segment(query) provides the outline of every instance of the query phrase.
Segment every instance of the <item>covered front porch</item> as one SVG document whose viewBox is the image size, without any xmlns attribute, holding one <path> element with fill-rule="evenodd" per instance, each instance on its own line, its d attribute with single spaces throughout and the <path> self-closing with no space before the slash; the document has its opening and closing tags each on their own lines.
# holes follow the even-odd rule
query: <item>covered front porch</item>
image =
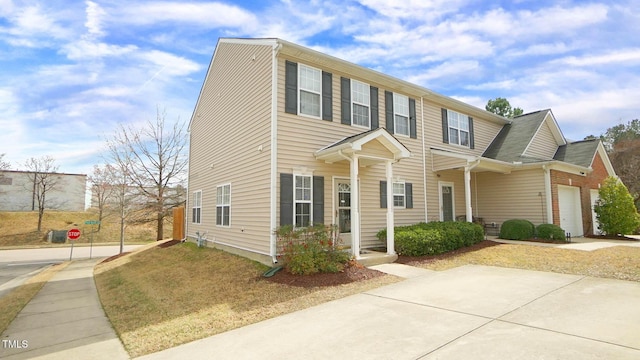
<svg viewBox="0 0 640 360">
<path fill-rule="evenodd" d="M 342 139 L 315 152 L 315 158 L 330 164 L 349 162 L 349 174 L 347 178 L 334 177 L 334 199 L 333 212 L 336 216 L 336 224 L 340 227 L 341 236 L 349 237 L 352 255 L 361 262 L 368 258 L 375 257 L 376 253 L 368 250 L 363 252 L 362 245 L 362 217 L 361 200 L 363 195 L 369 197 L 375 197 L 379 195 L 362 192 L 363 183 L 370 184 L 384 180 L 386 184 L 386 204 L 390 204 L 386 209 L 386 228 L 393 229 L 395 225 L 393 188 L 394 180 L 394 164 L 403 159 L 411 156 L 410 151 L 397 139 L 384 128 L 378 128 Z M 386 247 L 386 255 L 395 256 L 393 231 L 387 234 Z M 379 169 L 384 165 L 384 175 L 380 177 L 371 174 L 381 172 L 362 172 L 362 169 Z"/>
</svg>

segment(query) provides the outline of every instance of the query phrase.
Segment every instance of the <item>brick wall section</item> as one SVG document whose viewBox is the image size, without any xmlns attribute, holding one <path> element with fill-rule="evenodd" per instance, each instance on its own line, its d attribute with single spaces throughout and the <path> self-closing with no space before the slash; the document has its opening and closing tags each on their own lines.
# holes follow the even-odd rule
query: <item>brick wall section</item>
<svg viewBox="0 0 640 360">
<path fill-rule="evenodd" d="M 560 219 L 558 197 L 558 185 L 574 186 L 580 188 L 580 194 L 582 210 L 583 229 L 586 235 L 592 235 L 593 229 L 591 207 L 591 200 L 590 189 L 599 189 L 599 185 L 602 184 L 604 179 L 609 176 L 600 154 L 597 153 L 592 164 L 593 172 L 585 176 L 577 175 L 555 170 L 551 170 L 550 174 L 551 180 L 552 203 L 553 215 L 553 223 L 560 226 Z"/>
</svg>

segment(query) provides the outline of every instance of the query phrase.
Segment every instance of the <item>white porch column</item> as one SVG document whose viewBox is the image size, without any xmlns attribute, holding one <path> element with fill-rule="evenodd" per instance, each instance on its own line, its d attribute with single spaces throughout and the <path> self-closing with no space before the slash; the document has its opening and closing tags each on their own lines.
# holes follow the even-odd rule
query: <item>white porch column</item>
<svg viewBox="0 0 640 360">
<path fill-rule="evenodd" d="M 394 213 L 393 190 L 393 179 L 392 162 L 387 160 L 386 165 L 386 171 L 387 211 L 387 250 L 387 254 L 391 255 L 395 254 L 394 227 Z"/>
<path fill-rule="evenodd" d="M 353 154 L 352 160 L 350 163 L 351 166 L 350 171 L 351 195 L 351 231 L 352 253 L 356 259 L 360 259 L 360 221 L 359 198 L 359 186 L 358 182 L 359 162 L 359 158 L 357 154 Z"/>
<path fill-rule="evenodd" d="M 467 222 L 473 222 L 472 208 L 471 195 L 471 187 L 470 183 L 471 181 L 470 171 L 470 167 L 466 165 L 464 172 L 465 199 L 466 219 Z"/>
</svg>

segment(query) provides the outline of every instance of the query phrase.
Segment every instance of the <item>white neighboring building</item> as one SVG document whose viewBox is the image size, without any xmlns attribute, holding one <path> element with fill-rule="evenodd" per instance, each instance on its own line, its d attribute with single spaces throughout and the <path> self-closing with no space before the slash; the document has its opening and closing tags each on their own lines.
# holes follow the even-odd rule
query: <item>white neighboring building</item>
<svg viewBox="0 0 640 360">
<path fill-rule="evenodd" d="M 33 176 L 33 172 L 23 171 L 4 170 L 0 172 L 0 211 L 33 211 L 37 210 L 38 204 L 34 193 Z M 85 199 L 87 179 L 87 175 L 83 174 L 76 174 L 54 173 L 57 178 L 57 183 L 54 188 L 46 193 L 45 208 L 49 210 L 80 211 L 85 211 Z"/>
</svg>

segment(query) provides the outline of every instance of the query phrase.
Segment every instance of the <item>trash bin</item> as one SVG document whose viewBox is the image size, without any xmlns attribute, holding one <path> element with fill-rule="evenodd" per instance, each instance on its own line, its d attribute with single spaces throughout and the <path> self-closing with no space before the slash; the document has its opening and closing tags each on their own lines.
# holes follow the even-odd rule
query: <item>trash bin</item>
<svg viewBox="0 0 640 360">
<path fill-rule="evenodd" d="M 50 234 L 50 242 L 53 243 L 65 243 L 67 238 L 67 230 L 52 230 Z"/>
</svg>

